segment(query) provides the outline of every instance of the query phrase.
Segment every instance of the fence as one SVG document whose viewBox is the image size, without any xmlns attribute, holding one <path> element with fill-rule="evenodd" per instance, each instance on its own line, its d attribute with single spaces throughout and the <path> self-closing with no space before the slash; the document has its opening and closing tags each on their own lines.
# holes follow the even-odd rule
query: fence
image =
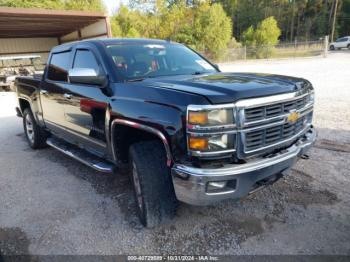
<svg viewBox="0 0 350 262">
<path fill-rule="evenodd" d="M 328 37 L 323 38 L 325 39 L 315 41 L 299 42 L 296 41 L 291 43 L 281 43 L 275 46 L 271 46 L 265 45 L 266 46 L 247 47 L 235 48 L 227 49 L 221 53 L 219 57 L 214 57 L 209 54 L 203 54 L 207 57 L 218 63 L 223 63 L 232 62 L 237 60 L 256 59 L 288 58 L 315 56 L 321 55 L 326 56 L 328 47 Z"/>
</svg>

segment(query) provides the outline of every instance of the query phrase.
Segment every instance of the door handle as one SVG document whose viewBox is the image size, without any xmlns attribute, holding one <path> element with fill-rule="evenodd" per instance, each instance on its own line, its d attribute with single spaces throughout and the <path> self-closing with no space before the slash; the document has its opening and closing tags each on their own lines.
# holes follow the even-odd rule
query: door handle
<svg viewBox="0 0 350 262">
<path fill-rule="evenodd" d="M 40 94 L 45 95 L 49 92 L 46 90 L 40 90 Z"/>
<path fill-rule="evenodd" d="M 72 97 L 72 95 L 70 94 L 65 93 L 64 96 L 64 98 L 69 99 L 73 98 Z"/>
</svg>

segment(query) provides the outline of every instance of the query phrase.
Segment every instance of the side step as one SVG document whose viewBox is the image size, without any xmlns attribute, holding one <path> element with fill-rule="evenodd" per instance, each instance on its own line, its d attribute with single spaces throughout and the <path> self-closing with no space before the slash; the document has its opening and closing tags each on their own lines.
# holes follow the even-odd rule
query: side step
<svg viewBox="0 0 350 262">
<path fill-rule="evenodd" d="M 113 173 L 114 169 L 115 169 L 115 165 L 86 151 L 68 143 L 57 138 L 56 138 L 51 137 L 47 139 L 46 143 L 50 146 L 71 157 L 92 168 L 98 171 L 106 173 Z"/>
</svg>

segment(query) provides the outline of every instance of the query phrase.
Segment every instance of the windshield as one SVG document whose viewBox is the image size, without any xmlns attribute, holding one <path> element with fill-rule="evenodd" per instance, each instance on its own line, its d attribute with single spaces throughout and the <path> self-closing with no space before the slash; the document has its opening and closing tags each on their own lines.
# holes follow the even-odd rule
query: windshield
<svg viewBox="0 0 350 262">
<path fill-rule="evenodd" d="M 190 74 L 197 74 L 215 72 L 217 71 L 212 65 L 188 48 L 179 44 L 132 44 L 130 45 L 113 45 L 107 46 L 108 53 L 113 59 L 118 76 L 124 80 L 135 80 L 150 77 L 168 76 Z"/>
</svg>

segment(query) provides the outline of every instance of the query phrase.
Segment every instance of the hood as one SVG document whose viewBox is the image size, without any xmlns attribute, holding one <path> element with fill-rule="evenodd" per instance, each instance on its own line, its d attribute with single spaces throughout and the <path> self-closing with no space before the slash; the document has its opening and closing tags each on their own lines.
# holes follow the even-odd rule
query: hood
<svg viewBox="0 0 350 262">
<path fill-rule="evenodd" d="M 291 92 L 294 92 L 304 87 L 307 82 L 306 80 L 299 78 L 277 75 L 250 73 L 217 73 L 213 74 L 209 74 L 196 76 L 178 76 L 151 78 L 145 80 L 144 83 L 150 86 L 154 86 L 181 91 L 204 96 L 213 104 L 227 103 L 231 103 L 241 99 L 273 95 Z"/>
</svg>

